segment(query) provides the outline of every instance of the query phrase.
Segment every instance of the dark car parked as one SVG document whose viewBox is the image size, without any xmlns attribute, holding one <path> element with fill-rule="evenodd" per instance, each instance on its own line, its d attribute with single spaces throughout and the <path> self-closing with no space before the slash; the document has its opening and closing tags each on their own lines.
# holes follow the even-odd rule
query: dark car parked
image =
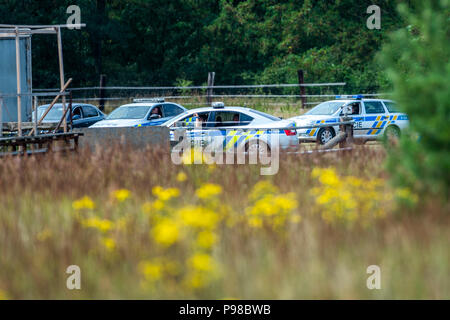
<svg viewBox="0 0 450 320">
<path fill-rule="evenodd" d="M 105 119 L 106 115 L 100 111 L 97 107 L 89 104 L 79 104 L 75 103 L 77 104 L 72 104 L 72 122 L 74 128 L 88 127 L 94 124 L 99 121 Z M 55 104 L 43 120 L 42 123 L 55 123 L 59 122 L 63 114 L 63 107 L 61 103 L 57 103 L 59 104 Z M 39 106 L 37 112 L 39 120 L 49 106 L 48 104 Z M 67 112 L 67 122 L 70 123 L 70 112 Z M 33 111 L 33 122 L 35 117 L 35 113 Z"/>
</svg>

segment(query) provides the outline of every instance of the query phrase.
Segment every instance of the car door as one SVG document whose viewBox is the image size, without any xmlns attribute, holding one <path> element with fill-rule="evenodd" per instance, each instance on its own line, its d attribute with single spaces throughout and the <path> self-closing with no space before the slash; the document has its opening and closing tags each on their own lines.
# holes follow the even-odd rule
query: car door
<svg viewBox="0 0 450 320">
<path fill-rule="evenodd" d="M 383 130 L 388 120 L 388 116 L 381 101 L 368 100 L 370 101 L 363 101 L 364 107 L 365 112 L 363 125 L 365 129 L 363 135 L 368 138 L 376 138 Z"/>
</svg>

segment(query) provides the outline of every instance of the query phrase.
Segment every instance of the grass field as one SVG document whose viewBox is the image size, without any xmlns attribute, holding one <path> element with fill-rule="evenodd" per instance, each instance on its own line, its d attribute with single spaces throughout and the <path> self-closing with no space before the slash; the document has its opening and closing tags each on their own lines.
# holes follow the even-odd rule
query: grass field
<svg viewBox="0 0 450 320">
<path fill-rule="evenodd" d="M 65 156 L 56 154 L 33 158 L 3 158 L 0 163 L 0 297 L 14 299 L 142 298 L 277 299 L 325 298 L 340 299 L 366 298 L 371 299 L 450 298 L 449 220 L 448 205 L 435 199 L 423 198 L 406 189 L 396 189 L 390 186 L 383 165 L 385 154 L 382 148 L 363 146 L 346 153 L 282 156 L 278 175 L 260 177 L 258 165 L 174 165 L 164 150 L 149 150 L 134 152 L 112 148 L 98 153 L 82 152 Z M 369 290 L 366 286 L 368 265 L 378 265 L 381 269 L 381 290 Z M 81 290 L 68 290 L 66 269 L 71 264 L 81 268 Z"/>
</svg>

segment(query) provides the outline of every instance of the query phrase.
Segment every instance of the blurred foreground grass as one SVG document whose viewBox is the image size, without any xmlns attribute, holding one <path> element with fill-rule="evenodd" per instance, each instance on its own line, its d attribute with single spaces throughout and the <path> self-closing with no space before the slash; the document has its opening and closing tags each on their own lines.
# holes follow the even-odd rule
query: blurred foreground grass
<svg viewBox="0 0 450 320">
<path fill-rule="evenodd" d="M 132 152 L 112 148 L 99 153 L 84 152 L 68 155 L 48 155 L 43 157 L 1 159 L 0 167 L 0 298 L 22 299 L 32 298 L 53 299 L 92 298 L 151 299 L 164 298 L 317 299 L 390 298 L 395 299 L 418 298 L 450 298 L 449 216 L 447 203 L 422 198 L 406 189 L 394 189 L 389 186 L 383 168 L 384 152 L 378 148 L 361 147 L 349 153 L 281 156 L 279 173 L 273 176 L 260 176 L 257 165 L 172 165 L 169 155 L 159 150 Z M 70 265 L 78 265 L 81 269 L 81 290 L 67 290 L 65 269 Z M 366 267 L 377 264 L 381 269 L 381 290 L 369 290 L 366 286 Z"/>
</svg>

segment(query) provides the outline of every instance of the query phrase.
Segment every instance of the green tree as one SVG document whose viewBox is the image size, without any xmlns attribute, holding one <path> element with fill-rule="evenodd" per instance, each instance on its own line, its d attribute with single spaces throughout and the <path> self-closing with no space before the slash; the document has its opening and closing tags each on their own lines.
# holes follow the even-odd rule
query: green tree
<svg viewBox="0 0 450 320">
<path fill-rule="evenodd" d="M 436 1 L 416 2 L 414 11 L 409 9 L 404 5 L 399 6 L 399 11 L 409 23 L 408 27 L 403 28 L 392 34 L 389 43 L 385 45 L 380 55 L 380 60 L 386 67 L 388 77 L 392 80 L 394 97 L 402 111 L 406 112 L 409 116 L 411 133 L 402 136 L 399 147 L 392 149 L 388 164 L 396 184 L 410 187 L 422 193 L 440 193 L 448 198 L 450 183 L 450 129 L 448 125 L 450 118 L 450 59 L 449 0 L 444 0 Z"/>
</svg>

